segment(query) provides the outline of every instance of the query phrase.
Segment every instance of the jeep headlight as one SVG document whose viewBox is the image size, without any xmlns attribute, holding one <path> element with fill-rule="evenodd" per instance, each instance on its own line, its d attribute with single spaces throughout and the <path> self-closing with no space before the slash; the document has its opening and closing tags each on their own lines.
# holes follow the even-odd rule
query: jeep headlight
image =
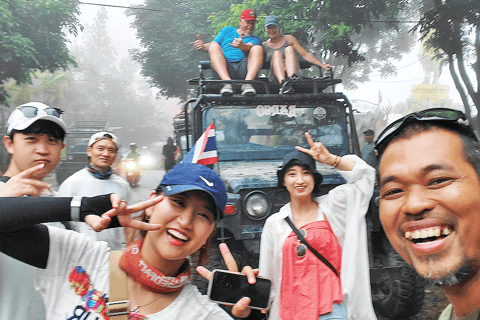
<svg viewBox="0 0 480 320">
<path fill-rule="evenodd" d="M 269 213 L 270 209 L 270 205 L 266 195 L 260 191 L 255 191 L 250 193 L 245 197 L 244 204 L 245 210 L 249 217 L 253 219 L 258 220 L 265 218 Z"/>
</svg>

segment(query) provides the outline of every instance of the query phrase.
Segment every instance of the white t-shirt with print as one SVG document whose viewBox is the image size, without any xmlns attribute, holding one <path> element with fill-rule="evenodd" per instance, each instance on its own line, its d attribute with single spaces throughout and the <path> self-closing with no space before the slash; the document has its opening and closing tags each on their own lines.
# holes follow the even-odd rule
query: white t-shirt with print
<svg viewBox="0 0 480 320">
<path fill-rule="evenodd" d="M 45 305 L 47 320 L 85 320 L 105 320 L 104 302 L 109 295 L 109 267 L 110 249 L 106 242 L 94 240 L 82 234 L 49 226 L 50 242 L 50 251 L 46 270 L 39 269 L 34 279 L 34 286 L 41 292 Z M 207 296 L 202 296 L 195 286 L 188 284 L 177 298 L 166 308 L 146 318 L 150 320 L 170 319 L 195 320 L 231 320 L 230 316 L 216 304 L 208 300 Z"/>
</svg>

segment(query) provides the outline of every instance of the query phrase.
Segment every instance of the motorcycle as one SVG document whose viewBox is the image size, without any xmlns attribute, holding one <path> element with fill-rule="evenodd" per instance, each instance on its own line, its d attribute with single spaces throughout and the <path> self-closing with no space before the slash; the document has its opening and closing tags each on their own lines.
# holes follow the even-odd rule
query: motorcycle
<svg viewBox="0 0 480 320">
<path fill-rule="evenodd" d="M 122 165 L 125 176 L 131 187 L 133 188 L 137 187 L 142 173 L 142 169 L 140 165 L 138 160 L 131 158 L 127 158 L 127 159 L 123 161 Z"/>
</svg>

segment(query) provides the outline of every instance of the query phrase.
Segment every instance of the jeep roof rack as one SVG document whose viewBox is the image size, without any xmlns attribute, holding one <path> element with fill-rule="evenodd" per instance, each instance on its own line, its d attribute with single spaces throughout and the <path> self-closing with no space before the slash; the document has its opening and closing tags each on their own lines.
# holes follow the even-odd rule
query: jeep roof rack
<svg viewBox="0 0 480 320">
<path fill-rule="evenodd" d="M 280 91 L 281 85 L 272 83 L 269 81 L 268 77 L 258 77 L 254 80 L 215 80 L 211 77 L 206 77 L 203 71 L 212 69 L 210 61 L 201 61 L 198 66 L 199 76 L 200 77 L 188 80 L 188 84 L 198 86 L 198 95 L 209 93 L 218 93 L 222 85 L 226 83 L 230 83 L 234 86 L 234 91 L 238 92 L 241 85 L 245 83 L 251 83 L 256 89 L 258 94 L 275 94 Z M 333 79 L 333 74 L 330 73 L 329 75 L 315 78 L 307 78 L 303 77 L 298 80 L 288 80 L 287 83 L 293 83 L 298 89 L 298 93 L 320 93 L 328 87 L 342 82 L 342 79 Z M 312 64 L 302 59 L 299 63 L 301 69 L 306 69 L 312 67 Z M 270 70 L 270 64 L 267 62 L 263 62 L 262 69 L 266 70 Z"/>
</svg>

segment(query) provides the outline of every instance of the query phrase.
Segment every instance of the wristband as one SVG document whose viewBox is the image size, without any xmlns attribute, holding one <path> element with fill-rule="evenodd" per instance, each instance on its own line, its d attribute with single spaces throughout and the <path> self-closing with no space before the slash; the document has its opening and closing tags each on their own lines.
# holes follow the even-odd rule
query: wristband
<svg viewBox="0 0 480 320">
<path fill-rule="evenodd" d="M 81 222 L 80 217 L 80 209 L 82 196 L 74 196 L 72 199 L 70 204 L 71 208 L 70 217 L 71 217 L 71 221 Z"/>
<path fill-rule="evenodd" d="M 341 160 L 341 157 L 339 156 L 338 155 L 335 161 L 332 166 L 336 168 L 339 164 Z"/>
</svg>

